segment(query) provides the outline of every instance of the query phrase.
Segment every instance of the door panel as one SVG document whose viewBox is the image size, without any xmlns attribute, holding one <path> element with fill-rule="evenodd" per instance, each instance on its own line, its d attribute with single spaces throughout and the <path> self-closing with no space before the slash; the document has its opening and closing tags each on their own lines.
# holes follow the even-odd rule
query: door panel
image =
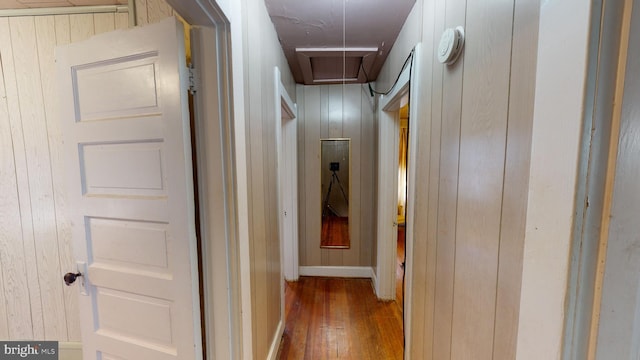
<svg viewBox="0 0 640 360">
<path fill-rule="evenodd" d="M 60 84 L 61 109 L 68 177 L 68 196 L 71 210 L 74 255 L 79 264 L 87 264 L 87 271 L 77 282 L 84 282 L 87 295 L 79 295 L 84 359 L 160 360 L 165 359 L 202 359 L 200 325 L 194 200 L 186 73 L 182 26 L 174 17 L 147 27 L 109 33 L 57 49 L 58 80 Z"/>
</svg>

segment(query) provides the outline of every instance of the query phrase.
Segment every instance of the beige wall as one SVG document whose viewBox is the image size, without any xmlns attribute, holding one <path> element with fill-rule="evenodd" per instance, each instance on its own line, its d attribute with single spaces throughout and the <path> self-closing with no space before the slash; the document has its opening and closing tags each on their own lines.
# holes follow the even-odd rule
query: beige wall
<svg viewBox="0 0 640 360">
<path fill-rule="evenodd" d="M 95 34 L 128 27 L 128 13 L 114 14 L 89 14 L 28 17 L 0 17 L 0 119 L 0 339 L 23 339 L 69 341 L 80 341 L 80 334 L 77 303 L 77 289 L 63 286 L 62 274 L 75 268 L 71 252 L 70 231 L 63 195 L 64 179 L 60 128 L 57 116 L 54 52 L 55 46 L 85 39 Z M 172 10 L 161 0 L 137 1 L 139 25 L 155 22 L 173 14 Z"/>
<path fill-rule="evenodd" d="M 374 183 L 375 179 L 374 165 L 376 153 L 374 110 L 373 99 L 366 88 L 358 84 L 345 85 L 297 86 L 298 112 L 299 240 L 299 266 L 371 266 L 373 262 L 375 203 Z M 347 249 L 320 249 L 321 213 L 321 204 L 324 194 L 321 194 L 320 177 L 320 138 L 351 138 L 350 160 L 351 166 L 350 172 L 349 227 L 351 248 Z"/>
<path fill-rule="evenodd" d="M 422 77 L 419 81 L 423 97 L 411 100 L 411 105 L 419 107 L 419 123 L 416 184 L 416 198 L 408 201 L 415 211 L 414 244 L 412 259 L 411 335 L 407 351 L 414 359 L 515 359 L 526 208 L 536 63 L 539 1 L 500 1 L 425 0 L 417 2 L 378 79 L 378 89 L 388 89 L 412 47 L 419 42 L 423 42 Z M 445 66 L 434 60 L 434 51 L 444 28 L 463 25 L 467 34 L 464 53 L 454 66 Z"/>
<path fill-rule="evenodd" d="M 252 322 L 253 342 L 253 359 L 265 359 L 277 330 L 281 315 L 280 305 L 281 297 L 281 267 L 278 220 L 276 161 L 276 126 L 280 126 L 281 119 L 275 119 L 274 67 L 278 66 L 282 74 L 282 81 L 291 97 L 295 97 L 295 85 L 263 0 L 243 0 L 242 5 L 244 77 L 244 105 L 247 166 L 248 214 L 251 267 Z"/>
</svg>

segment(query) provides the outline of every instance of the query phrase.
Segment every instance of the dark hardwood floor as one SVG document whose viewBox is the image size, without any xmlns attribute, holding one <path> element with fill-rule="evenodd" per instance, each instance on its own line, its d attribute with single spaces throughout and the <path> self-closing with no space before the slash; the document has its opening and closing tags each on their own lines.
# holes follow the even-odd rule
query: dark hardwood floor
<svg viewBox="0 0 640 360">
<path fill-rule="evenodd" d="M 398 307 L 394 301 L 386 302 L 380 301 L 376 298 L 370 279 L 355 279 L 308 277 L 302 277 L 296 282 L 286 282 L 286 324 L 277 359 L 356 359 L 360 360 L 403 359 L 403 339 L 402 316 Z"/>
<path fill-rule="evenodd" d="M 405 260 L 405 225 L 398 225 L 397 252 L 396 277 L 396 302 L 400 308 L 400 311 L 403 311 L 404 291 L 403 293 L 404 282 L 405 268 L 404 264 Z"/>
<path fill-rule="evenodd" d="M 350 247 L 349 236 L 348 217 L 342 217 L 327 215 L 322 218 L 321 237 L 321 247 L 328 248 L 348 249 Z"/>
</svg>

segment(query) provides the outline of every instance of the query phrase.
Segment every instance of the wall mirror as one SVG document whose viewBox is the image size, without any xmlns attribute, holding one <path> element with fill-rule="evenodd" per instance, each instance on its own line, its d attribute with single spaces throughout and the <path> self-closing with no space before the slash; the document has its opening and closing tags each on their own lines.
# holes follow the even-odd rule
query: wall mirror
<svg viewBox="0 0 640 360">
<path fill-rule="evenodd" d="M 322 214 L 321 237 L 321 248 L 346 249 L 350 248 L 349 229 L 349 200 L 350 168 L 350 139 L 346 138 L 321 139 L 321 163 L 320 161 Z"/>
</svg>

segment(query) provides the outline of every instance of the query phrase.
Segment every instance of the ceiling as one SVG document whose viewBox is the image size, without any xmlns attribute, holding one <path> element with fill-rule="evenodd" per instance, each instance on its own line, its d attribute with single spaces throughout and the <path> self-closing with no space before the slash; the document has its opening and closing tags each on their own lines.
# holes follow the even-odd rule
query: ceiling
<svg viewBox="0 0 640 360">
<path fill-rule="evenodd" d="M 265 0 L 266 5 L 288 62 L 296 82 L 307 84 L 322 84 L 347 82 L 362 83 L 375 80 L 404 23 L 416 0 Z"/>
<path fill-rule="evenodd" d="M 375 80 L 404 23 L 416 0 L 265 0 L 266 5 L 288 62 L 296 82 L 307 84 L 321 84 L 349 82 L 362 83 Z M 128 0 L 0 0 L 0 9 L 13 9 L 74 6 L 107 5 L 126 5 Z"/>
<path fill-rule="evenodd" d="M 0 0 L 0 9 L 12 9 L 35 8 L 56 7 L 79 6 L 111 5 L 126 5 L 128 1 L 126 0 Z"/>
</svg>

